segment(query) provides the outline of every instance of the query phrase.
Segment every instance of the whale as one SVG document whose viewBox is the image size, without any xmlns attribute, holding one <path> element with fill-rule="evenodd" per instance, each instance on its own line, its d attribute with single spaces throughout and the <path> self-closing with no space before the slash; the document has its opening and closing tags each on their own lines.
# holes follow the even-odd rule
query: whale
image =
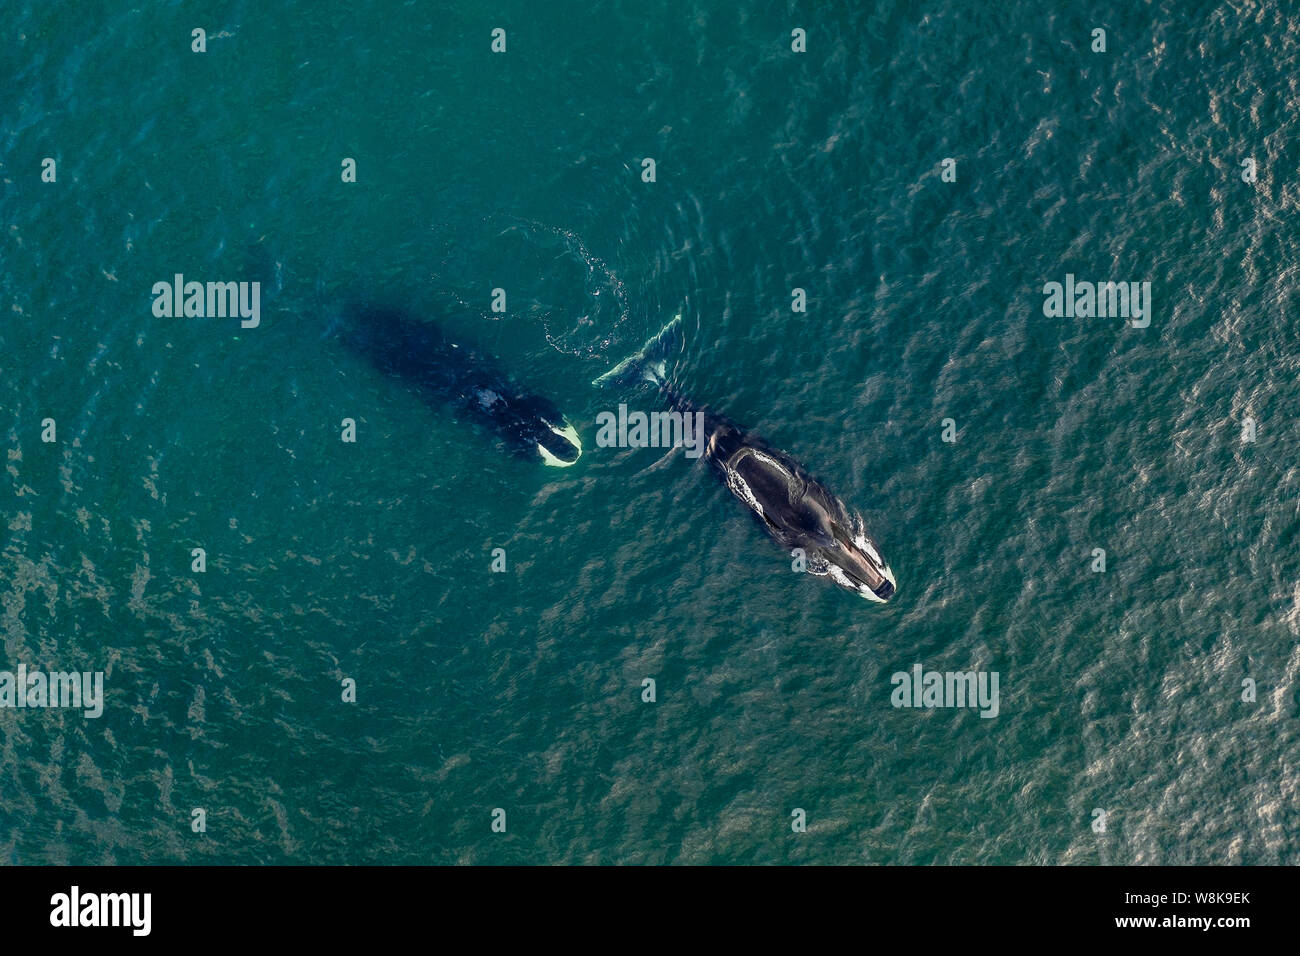
<svg viewBox="0 0 1300 956">
<path fill-rule="evenodd" d="M 503 372 L 496 360 L 470 343 L 456 340 L 435 323 L 390 307 L 350 306 L 336 334 L 345 347 L 364 358 L 385 375 L 408 385 L 429 404 L 449 408 L 495 433 L 505 450 L 518 458 L 555 467 L 567 467 L 576 463 L 583 451 L 578 433 L 553 402 L 518 385 Z"/>
<path fill-rule="evenodd" d="M 677 391 L 668 379 L 662 354 L 670 349 L 680 328 L 680 313 L 639 351 L 593 381 L 597 387 L 630 387 L 647 383 L 659 392 L 675 412 L 702 415 L 704 457 L 713 471 L 775 541 L 790 553 L 801 548 L 807 572 L 823 578 L 872 602 L 885 603 L 898 591 L 894 573 L 865 529 L 863 519 L 795 459 L 718 412 L 702 406 Z"/>
</svg>

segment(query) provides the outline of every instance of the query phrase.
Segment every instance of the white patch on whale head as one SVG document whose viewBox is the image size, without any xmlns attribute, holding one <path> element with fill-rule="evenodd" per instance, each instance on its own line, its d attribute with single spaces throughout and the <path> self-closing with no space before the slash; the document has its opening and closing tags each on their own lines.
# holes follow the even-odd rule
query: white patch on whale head
<svg viewBox="0 0 1300 956">
<path fill-rule="evenodd" d="M 750 454 L 757 459 L 777 469 L 788 481 L 793 479 L 793 476 L 783 463 L 772 457 L 756 449 L 751 449 Z"/>
<path fill-rule="evenodd" d="M 726 472 L 727 483 L 731 491 L 761 517 L 764 517 L 764 511 L 750 487 L 734 469 L 729 468 Z"/>
<path fill-rule="evenodd" d="M 565 461 L 557 457 L 539 443 L 536 448 L 547 466 L 566 467 L 573 465 L 581 457 L 582 449 L 581 441 L 575 428 L 566 421 L 564 429 L 559 429 L 554 426 L 549 426 L 554 433 L 566 439 L 576 448 L 578 453 L 572 461 Z"/>
<path fill-rule="evenodd" d="M 863 533 L 859 532 L 853 539 L 854 544 L 861 550 L 869 554 L 876 564 L 885 568 L 885 562 L 868 538 Z"/>
<path fill-rule="evenodd" d="M 864 584 L 860 585 L 853 581 L 839 566 L 832 563 L 829 567 L 828 574 L 837 584 L 851 591 L 857 592 L 860 596 L 877 603 L 886 603 L 886 599 L 880 597 Z"/>
</svg>

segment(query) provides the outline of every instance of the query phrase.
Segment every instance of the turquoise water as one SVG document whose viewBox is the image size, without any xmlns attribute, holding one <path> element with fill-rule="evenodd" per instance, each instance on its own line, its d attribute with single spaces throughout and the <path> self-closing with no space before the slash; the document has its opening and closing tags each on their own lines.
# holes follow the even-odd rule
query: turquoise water
<svg viewBox="0 0 1300 956">
<path fill-rule="evenodd" d="M 8 432 L 1 578 L 4 668 L 105 671 L 106 712 L 0 710 L 0 858 L 15 863 L 1298 863 L 1300 602 L 1295 294 L 1300 18 L 1284 4 L 787 3 L 496 3 L 147 4 L 114 11 L 63 3 L 12 5 L 0 61 L 0 214 L 0 423 Z M 882 607 L 798 574 L 703 464 L 653 450 L 595 448 L 594 417 L 624 399 L 589 384 L 680 310 L 688 332 L 672 380 L 789 451 L 860 511 L 898 577 L 899 595 Z M 354 303 L 396 304 L 478 344 L 577 423 L 588 451 L 573 469 L 546 469 L 500 454 L 491 435 L 429 404 L 340 347 L 332 332 Z M 914 666 L 1000 673 L 1001 713 L 892 708 L 890 675 Z M 1152 324 L 1044 316 L 1042 286 L 1066 277 L 1152 282 Z M 262 282 L 261 323 L 153 316 L 151 287 L 173 277 Z M 207 53 L 190 52 L 192 28 L 208 30 Z M 790 51 L 793 28 L 808 30 L 808 53 Z M 1107 28 L 1107 53 L 1089 51 L 1095 26 Z M 792 288 L 807 289 L 808 312 L 791 312 Z M 339 441 L 342 418 L 357 421 L 357 443 Z M 507 52 L 490 52 L 492 28 L 507 30 Z M 1242 182 L 1242 158 L 1258 160 L 1258 182 Z M 57 160 L 57 182 L 41 182 L 42 158 Z M 192 548 L 207 550 L 207 572 L 191 572 Z"/>
</svg>

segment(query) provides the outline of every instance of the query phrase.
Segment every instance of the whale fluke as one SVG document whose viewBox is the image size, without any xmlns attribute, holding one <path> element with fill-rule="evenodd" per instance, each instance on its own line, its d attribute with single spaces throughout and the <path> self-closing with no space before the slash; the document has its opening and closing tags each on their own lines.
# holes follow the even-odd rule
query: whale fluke
<svg viewBox="0 0 1300 956">
<path fill-rule="evenodd" d="M 627 387 L 645 381 L 660 385 L 666 381 L 666 356 L 680 346 L 681 313 L 679 313 L 636 352 L 593 380 L 592 385 L 599 387 Z"/>
</svg>

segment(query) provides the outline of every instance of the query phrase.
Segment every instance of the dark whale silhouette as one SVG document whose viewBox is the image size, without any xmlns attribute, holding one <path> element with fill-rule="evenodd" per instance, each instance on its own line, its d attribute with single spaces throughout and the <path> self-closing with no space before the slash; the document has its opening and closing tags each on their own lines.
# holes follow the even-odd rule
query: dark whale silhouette
<svg viewBox="0 0 1300 956">
<path fill-rule="evenodd" d="M 554 404 L 543 397 L 529 393 L 507 378 L 493 359 L 468 344 L 454 341 L 432 321 L 418 320 L 396 309 L 384 307 L 351 307 L 346 313 L 338 339 L 347 347 L 371 361 L 380 371 L 414 385 L 419 393 L 430 403 L 450 406 L 496 432 L 511 452 L 522 458 L 556 466 L 567 466 L 576 462 L 582 451 L 577 433 Z"/>
<path fill-rule="evenodd" d="M 626 385 L 648 381 L 662 393 L 675 412 L 703 414 L 704 456 L 735 496 L 746 505 L 773 538 L 788 550 L 803 549 L 809 573 L 830 578 L 838 585 L 876 602 L 888 601 L 896 592 L 895 576 L 866 533 L 861 519 L 822 483 L 810 475 L 798 462 L 720 414 L 701 407 L 678 393 L 667 380 L 664 361 L 655 358 L 667 348 L 680 325 L 680 314 L 639 352 L 596 380 L 594 385 Z"/>
</svg>

